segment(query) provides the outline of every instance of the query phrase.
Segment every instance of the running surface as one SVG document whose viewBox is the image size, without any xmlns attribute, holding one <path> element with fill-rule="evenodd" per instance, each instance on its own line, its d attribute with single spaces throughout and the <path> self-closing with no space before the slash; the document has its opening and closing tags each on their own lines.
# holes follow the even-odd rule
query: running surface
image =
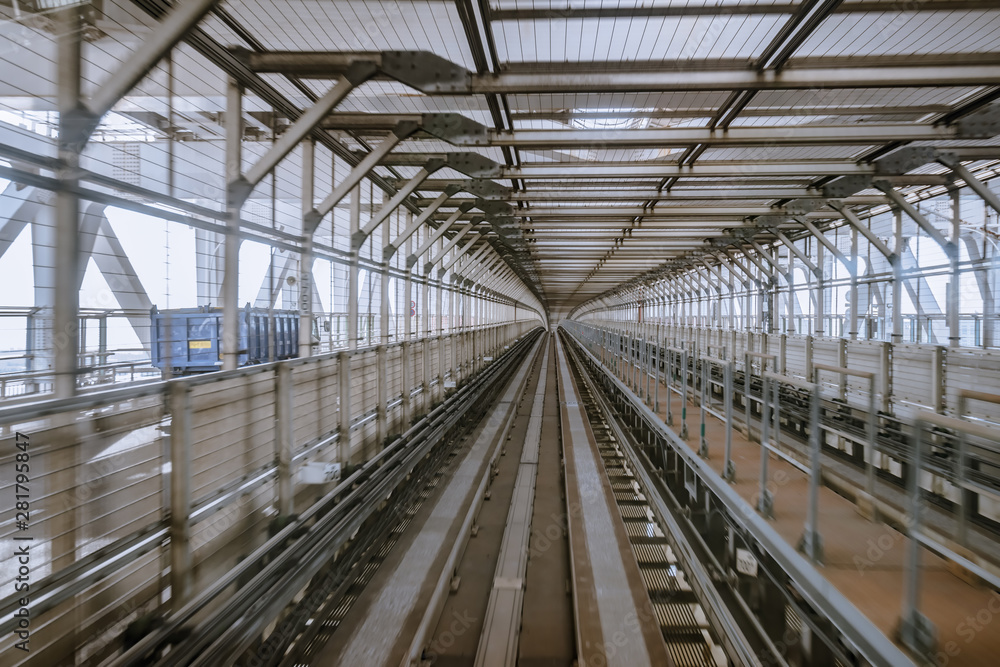
<svg viewBox="0 0 1000 667">
<path fill-rule="evenodd" d="M 584 666 L 634 667 L 671 664 L 630 544 L 620 518 L 607 475 L 598 459 L 597 447 L 568 364 L 567 356 L 560 340 L 557 346 L 563 446 L 565 461 L 571 561 L 572 565 L 579 665 Z"/>
</svg>

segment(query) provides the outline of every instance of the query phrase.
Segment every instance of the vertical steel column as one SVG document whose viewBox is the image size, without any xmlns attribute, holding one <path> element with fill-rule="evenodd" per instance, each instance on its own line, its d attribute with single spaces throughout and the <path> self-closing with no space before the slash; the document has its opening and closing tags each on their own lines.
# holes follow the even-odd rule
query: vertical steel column
<svg viewBox="0 0 1000 667">
<path fill-rule="evenodd" d="M 390 318 L 389 271 L 389 264 L 388 260 L 383 260 L 379 266 L 380 301 L 379 308 L 380 344 L 384 346 L 390 342 Z M 391 241 L 390 233 L 391 219 L 392 219 L 391 215 L 381 223 L 382 231 L 382 248 L 384 249 Z"/>
<path fill-rule="evenodd" d="M 342 478 L 346 479 L 349 474 L 348 470 L 351 464 L 352 445 L 351 438 L 352 413 L 351 398 L 351 353 L 345 350 L 338 353 L 339 387 L 338 459 L 342 467 Z"/>
<path fill-rule="evenodd" d="M 80 202 L 75 192 L 78 182 L 79 157 L 86 140 L 80 128 L 74 126 L 74 118 L 81 109 L 81 5 L 72 5 L 57 12 L 57 31 L 58 79 L 57 101 L 59 113 L 58 155 L 61 164 L 57 172 L 60 185 L 55 197 L 55 254 L 52 332 L 54 391 L 56 398 L 68 398 L 76 393 L 76 380 L 78 367 L 79 335 Z"/>
<path fill-rule="evenodd" d="M 177 382 L 170 385 L 170 404 L 171 420 L 170 443 L 170 491 L 171 513 L 170 522 L 171 606 L 176 612 L 190 599 L 192 582 L 192 556 L 190 546 L 190 521 L 191 499 L 190 492 L 192 429 L 192 417 L 190 391 L 186 384 Z"/>
<path fill-rule="evenodd" d="M 958 347 L 960 343 L 960 322 L 961 300 L 959 264 L 960 256 L 959 246 L 961 231 L 961 204 L 958 188 L 952 187 L 950 193 L 952 212 L 952 221 L 951 240 L 949 256 L 950 270 L 950 279 L 948 284 L 946 309 L 949 331 L 949 347 Z"/>
<path fill-rule="evenodd" d="M 825 283 L 826 268 L 824 250 L 825 246 L 814 237 L 813 241 L 816 247 L 816 266 L 818 267 L 817 282 L 817 296 L 816 321 L 814 325 L 813 332 L 815 336 L 820 337 L 825 335 L 826 292 Z"/>
<path fill-rule="evenodd" d="M 456 293 L 454 289 L 449 289 L 449 321 L 451 357 L 450 367 L 452 376 L 452 381 L 456 389 L 460 380 L 460 362 L 459 347 L 461 327 L 458 323 L 456 316 L 457 305 L 462 301 L 456 297 Z"/>
<path fill-rule="evenodd" d="M 227 88 L 227 102 L 225 120 L 226 154 L 226 179 L 229 186 L 227 190 L 227 223 L 224 244 L 224 269 L 222 289 L 223 322 L 222 351 L 223 370 L 232 370 L 238 366 L 239 348 L 239 310 L 238 297 L 240 240 L 238 236 L 243 199 L 241 195 L 235 191 L 232 184 L 238 183 L 242 176 L 242 140 L 243 136 L 242 109 L 243 90 L 241 84 L 230 77 Z"/>
<path fill-rule="evenodd" d="M 436 302 L 437 334 L 435 341 L 437 352 L 437 361 L 436 368 L 437 372 L 436 395 L 439 400 L 444 396 L 444 388 L 445 348 L 444 350 L 445 341 L 443 317 L 443 286 L 440 280 L 435 285 Z"/>
<path fill-rule="evenodd" d="M 313 238 L 315 230 L 309 220 L 308 214 L 314 209 L 314 167 L 315 145 L 312 138 L 302 142 L 302 195 L 303 237 L 299 263 L 299 307 L 300 313 L 299 322 L 298 357 L 307 357 L 312 355 L 312 334 L 313 312 L 312 294 L 313 288 L 312 272 L 313 258 Z"/>
<path fill-rule="evenodd" d="M 851 340 L 858 340 L 858 321 L 859 315 L 858 292 L 858 231 L 856 227 L 851 226 L 851 246 L 850 250 L 851 254 L 851 269 L 849 323 L 849 335 Z"/>
<path fill-rule="evenodd" d="M 358 321 L 359 277 L 359 250 L 354 248 L 352 243 L 348 273 L 348 292 L 347 335 L 348 349 L 352 351 L 358 349 L 359 325 Z M 361 190 L 361 186 L 357 185 L 351 192 L 349 219 L 349 238 L 353 238 L 360 228 Z"/>
<path fill-rule="evenodd" d="M 277 464 L 277 508 L 280 516 L 287 517 L 293 513 L 294 498 L 291 473 L 293 442 L 293 388 L 291 367 L 287 364 L 279 362 L 276 366 L 276 422 L 275 457 Z"/>
<path fill-rule="evenodd" d="M 903 222 L 901 209 L 893 207 L 894 223 L 894 259 L 891 263 L 893 271 L 892 288 L 893 297 L 892 310 L 892 333 L 891 340 L 893 344 L 901 344 L 903 339 L 902 326 L 902 295 L 905 288 L 902 266 L 903 238 L 902 229 Z"/>
</svg>

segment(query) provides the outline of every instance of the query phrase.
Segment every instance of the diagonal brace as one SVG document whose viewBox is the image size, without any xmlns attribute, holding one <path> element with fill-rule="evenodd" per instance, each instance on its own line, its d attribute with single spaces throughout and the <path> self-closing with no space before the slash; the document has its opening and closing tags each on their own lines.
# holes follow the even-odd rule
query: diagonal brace
<svg viewBox="0 0 1000 667">
<path fill-rule="evenodd" d="M 431 175 L 444 165 L 444 161 L 433 157 L 427 164 L 394 195 L 391 199 L 382 206 L 364 227 L 352 236 L 352 248 L 356 250 L 360 248 L 368 238 L 389 215 L 405 202 L 408 197 Z"/>
</svg>

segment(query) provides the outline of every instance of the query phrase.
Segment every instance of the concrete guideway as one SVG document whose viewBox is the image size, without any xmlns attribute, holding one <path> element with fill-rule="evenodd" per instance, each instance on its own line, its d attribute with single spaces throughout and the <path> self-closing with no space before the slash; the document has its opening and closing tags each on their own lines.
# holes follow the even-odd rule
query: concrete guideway
<svg viewBox="0 0 1000 667">
<path fill-rule="evenodd" d="M 467 540 L 470 527 L 462 508 L 478 505 L 493 462 L 509 430 L 516 406 L 540 346 L 539 342 L 513 378 L 501 399 L 495 404 L 472 444 L 431 509 L 411 541 L 401 549 L 394 569 L 385 568 L 380 571 L 327 647 L 316 655 L 313 664 L 336 665 L 375 665 L 404 664 L 415 646 L 419 655 L 423 646 L 415 637 L 426 626 L 440 581 L 449 584 L 453 567 L 447 547 Z"/>
</svg>

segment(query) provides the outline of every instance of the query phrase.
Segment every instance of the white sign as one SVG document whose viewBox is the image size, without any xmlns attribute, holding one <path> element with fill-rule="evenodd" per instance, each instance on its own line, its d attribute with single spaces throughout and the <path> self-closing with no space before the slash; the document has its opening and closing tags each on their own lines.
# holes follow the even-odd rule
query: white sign
<svg viewBox="0 0 1000 667">
<path fill-rule="evenodd" d="M 755 577 L 757 576 L 758 566 L 757 561 L 750 551 L 741 548 L 737 548 L 736 553 L 736 568 L 739 573 Z"/>
</svg>

